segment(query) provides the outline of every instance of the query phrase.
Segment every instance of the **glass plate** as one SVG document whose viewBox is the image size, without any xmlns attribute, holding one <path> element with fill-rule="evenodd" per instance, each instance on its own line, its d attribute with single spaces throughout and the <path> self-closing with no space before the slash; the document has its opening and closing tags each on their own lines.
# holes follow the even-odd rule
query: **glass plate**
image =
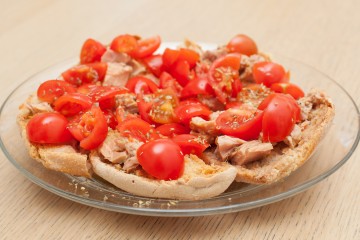
<svg viewBox="0 0 360 240">
<path fill-rule="evenodd" d="M 334 121 L 328 132 L 309 160 L 300 168 L 284 180 L 271 185 L 259 186 L 241 183 L 233 183 L 227 191 L 219 196 L 210 199 L 199 201 L 186 201 L 155 199 L 135 196 L 118 189 L 97 177 L 90 179 L 76 177 L 46 169 L 40 164 L 29 158 L 15 121 L 19 105 L 24 102 L 28 95 L 36 90 L 40 83 L 46 80 L 55 78 L 62 72 L 76 63 L 77 59 L 71 59 L 48 68 L 32 76 L 15 89 L 7 98 L 0 111 L 0 144 L 3 151 L 9 160 L 19 171 L 36 184 L 62 197 L 87 205 L 107 210 L 140 215 L 165 216 L 195 216 L 234 212 L 258 207 L 284 199 L 304 191 L 327 177 L 338 169 L 347 161 L 354 151 L 359 141 L 359 111 L 353 100 L 342 87 L 328 76 L 305 64 L 285 57 L 275 56 L 274 60 L 282 64 L 291 71 L 292 82 L 299 84 L 307 93 L 312 87 L 324 90 L 332 99 L 336 107 L 336 113 Z M 162 45 L 162 49 L 177 46 L 179 43 L 168 43 Z M 211 44 L 201 44 L 206 49 L 214 49 L 217 45 Z"/>
</svg>

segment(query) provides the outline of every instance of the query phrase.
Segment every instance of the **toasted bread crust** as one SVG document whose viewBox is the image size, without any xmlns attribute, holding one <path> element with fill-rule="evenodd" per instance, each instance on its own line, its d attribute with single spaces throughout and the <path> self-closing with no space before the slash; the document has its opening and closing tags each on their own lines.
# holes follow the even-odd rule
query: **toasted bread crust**
<svg viewBox="0 0 360 240">
<path fill-rule="evenodd" d="M 27 103 L 21 105 L 19 109 L 21 111 L 17 117 L 17 123 L 20 128 L 21 135 L 24 140 L 25 145 L 29 153 L 30 157 L 43 164 L 47 168 L 53 170 L 62 172 L 67 173 L 78 176 L 91 177 L 92 172 L 90 162 L 89 164 L 88 155 L 77 152 L 72 146 L 68 145 L 46 145 L 30 143 L 26 131 L 26 126 L 31 117 L 33 114 Z M 31 101 L 31 99 L 35 96 L 31 95 L 27 101 Z"/>
<path fill-rule="evenodd" d="M 119 188 L 135 195 L 156 198 L 195 200 L 204 199 L 219 195 L 227 189 L 234 180 L 237 172 L 236 168 L 227 164 L 216 166 L 207 165 L 200 159 L 193 155 L 185 155 L 185 166 L 184 173 L 180 179 L 168 181 L 152 179 L 141 176 L 130 174 L 116 168 L 110 163 L 103 162 L 99 154 L 94 150 L 90 155 L 90 160 L 92 164 L 94 172 L 101 177 Z"/>
<path fill-rule="evenodd" d="M 331 123 L 335 113 L 334 107 L 330 100 L 321 92 L 317 91 L 312 91 L 309 95 L 317 95 L 321 96 L 310 112 L 308 121 L 309 121 L 307 128 L 302 131 L 301 140 L 296 147 L 292 149 L 289 147 L 279 146 L 275 146 L 275 151 L 265 158 L 255 162 L 240 166 L 236 166 L 238 170 L 236 181 L 254 184 L 270 184 L 284 178 L 304 164 L 313 152 L 315 148 L 321 140 Z"/>
</svg>

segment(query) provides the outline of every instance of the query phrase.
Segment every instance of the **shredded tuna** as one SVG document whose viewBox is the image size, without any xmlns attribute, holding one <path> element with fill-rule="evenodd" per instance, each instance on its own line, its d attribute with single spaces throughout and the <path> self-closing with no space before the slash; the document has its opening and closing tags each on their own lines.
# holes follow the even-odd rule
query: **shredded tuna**
<svg viewBox="0 0 360 240">
<path fill-rule="evenodd" d="M 252 71 L 254 64 L 258 62 L 269 61 L 269 57 L 265 56 L 267 55 L 259 54 L 254 54 L 249 57 L 245 55 L 242 55 L 240 65 L 240 71 L 239 69 L 240 75 L 240 79 L 244 81 L 246 81 L 253 82 Z"/>
<path fill-rule="evenodd" d="M 263 85 L 259 85 L 260 87 L 254 89 L 254 88 L 244 86 L 239 94 L 238 93 L 237 100 L 252 107 L 257 108 L 260 103 L 271 93 L 271 90 Z"/>
<path fill-rule="evenodd" d="M 238 147 L 236 147 L 229 157 L 230 161 L 234 164 L 237 165 L 241 165 L 258 160 L 264 157 L 269 154 L 273 147 L 271 143 L 263 143 L 257 140 L 252 141 L 246 142 Z"/>
<path fill-rule="evenodd" d="M 223 46 L 216 49 L 217 50 L 205 51 L 202 56 L 202 61 L 207 61 L 212 62 L 216 60 L 218 58 L 227 54 L 228 52 L 225 46 Z"/>
<path fill-rule="evenodd" d="M 53 112 L 53 110 L 49 103 L 40 101 L 36 96 L 32 95 L 33 96 L 29 97 L 25 104 L 26 104 L 26 106 L 32 113 L 33 114 L 44 112 Z"/>
<path fill-rule="evenodd" d="M 301 116 L 302 120 L 308 120 L 309 118 L 309 114 L 314 107 L 321 104 L 324 104 L 328 106 L 333 106 L 333 103 L 327 98 L 323 92 L 317 91 L 313 89 L 304 97 L 299 99 L 298 102 L 299 105 L 301 110 Z"/>
<path fill-rule="evenodd" d="M 116 96 L 116 107 L 121 106 L 126 112 L 134 114 L 134 113 L 138 113 L 138 109 L 136 99 L 136 95 L 132 93 L 127 93 L 125 94 L 121 94 Z"/>
<path fill-rule="evenodd" d="M 221 111 L 225 109 L 224 103 L 223 105 L 218 99 L 213 97 L 214 96 L 199 95 L 198 98 L 200 102 L 208 107 L 213 111 Z"/>
<path fill-rule="evenodd" d="M 132 71 L 132 67 L 129 66 L 124 63 L 108 63 L 107 71 L 105 77 L 103 84 L 105 86 L 111 86 L 124 87 L 126 84 L 129 78 Z"/>
<path fill-rule="evenodd" d="M 221 162 L 219 157 L 218 154 L 214 153 L 216 152 L 214 148 L 213 148 L 205 150 L 202 154 L 201 157 L 201 158 L 205 163 L 209 165 L 213 165 L 220 164 Z"/>
<path fill-rule="evenodd" d="M 132 69 L 131 77 L 140 75 L 148 73 L 147 72 L 147 70 L 145 66 L 139 62 L 133 59 L 129 62 L 129 65 L 132 67 L 133 71 Z"/>
<path fill-rule="evenodd" d="M 114 50 L 108 49 L 103 55 L 101 58 L 102 63 L 103 62 L 112 63 L 128 63 L 131 59 L 131 58 L 128 54 L 124 53 L 119 53 L 112 51 Z"/>
<path fill-rule="evenodd" d="M 217 137 L 216 141 L 217 148 L 216 150 L 220 157 L 222 161 L 226 161 L 232 152 L 233 152 L 234 148 L 239 146 L 247 142 L 241 139 L 224 135 Z"/>
<path fill-rule="evenodd" d="M 200 117 L 193 117 L 190 122 L 190 128 L 195 131 L 202 133 L 209 134 L 215 136 L 219 134 L 219 130 L 216 127 L 216 125 L 215 120 L 213 120 L 207 121 Z"/>
<path fill-rule="evenodd" d="M 289 147 L 293 149 L 294 148 L 297 146 L 301 139 L 301 128 L 300 126 L 296 124 L 290 135 L 288 136 L 284 139 L 284 143 L 288 145 Z"/>
</svg>

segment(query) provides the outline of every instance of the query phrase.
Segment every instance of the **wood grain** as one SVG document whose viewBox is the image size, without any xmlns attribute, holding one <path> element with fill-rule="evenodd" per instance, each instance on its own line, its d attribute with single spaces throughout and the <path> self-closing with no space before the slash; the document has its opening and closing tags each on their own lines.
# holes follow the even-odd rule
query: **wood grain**
<svg viewBox="0 0 360 240">
<path fill-rule="evenodd" d="M 186 37 L 197 41 L 223 43 L 237 33 L 245 33 L 253 37 L 264 52 L 274 52 L 293 57 L 309 64 L 333 77 L 354 97 L 356 104 L 360 103 L 360 68 L 360 14 L 360 1 L 352 0 L 288 1 L 284 0 L 226 1 L 144 1 L 76 1 L 14 0 L 2 2 L 0 28 L 0 74 L 1 78 L 0 99 L 1 103 L 13 88 L 30 75 L 48 66 L 75 55 L 86 38 L 93 37 L 107 43 L 119 33 L 134 33 L 144 36 L 161 35 L 164 41 L 180 40 Z M 360 186 L 358 179 L 360 164 L 360 150 L 357 150 L 346 165 L 334 174 L 311 189 L 294 197 L 261 208 L 230 214 L 191 218 L 169 218 L 136 216 L 110 212 L 85 206 L 66 200 L 46 191 L 27 180 L 9 163 L 4 155 L 0 154 L 0 239 L 196 239 L 200 238 L 209 239 L 360 239 Z"/>
</svg>

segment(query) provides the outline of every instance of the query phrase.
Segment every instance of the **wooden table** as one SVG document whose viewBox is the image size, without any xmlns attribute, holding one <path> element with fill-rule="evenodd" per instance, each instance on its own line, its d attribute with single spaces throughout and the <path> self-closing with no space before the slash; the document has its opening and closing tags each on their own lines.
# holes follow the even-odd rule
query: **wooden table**
<svg viewBox="0 0 360 240">
<path fill-rule="evenodd" d="M 116 35 L 122 33 L 132 33 L 144 36 L 161 35 L 164 41 L 175 41 L 187 37 L 196 41 L 224 43 L 237 33 L 245 33 L 253 37 L 263 51 L 274 52 L 300 59 L 333 77 L 360 103 L 360 46 L 360 1 L 350 0 L 289 1 L 285 0 L 253 1 L 219 1 L 215 4 L 205 1 L 114 1 L 74 1 L 15 0 L 2 2 L 0 10 L 0 79 L 1 83 L 0 96 L 2 102 L 12 89 L 33 73 L 78 53 L 81 45 L 86 38 L 91 37 L 107 43 Z M 212 239 L 360 239 L 360 186 L 359 182 L 360 154 L 359 148 L 344 167 L 328 178 L 309 190 L 294 197 L 263 207 L 238 213 L 192 218 L 166 218 L 137 216 L 110 212 L 81 205 L 59 197 L 39 187 L 28 180 L 9 163 L 3 154 L 0 155 L 0 239 L 107 239 L 111 238 L 126 239 L 197 239 L 201 238 Z"/>
</svg>

